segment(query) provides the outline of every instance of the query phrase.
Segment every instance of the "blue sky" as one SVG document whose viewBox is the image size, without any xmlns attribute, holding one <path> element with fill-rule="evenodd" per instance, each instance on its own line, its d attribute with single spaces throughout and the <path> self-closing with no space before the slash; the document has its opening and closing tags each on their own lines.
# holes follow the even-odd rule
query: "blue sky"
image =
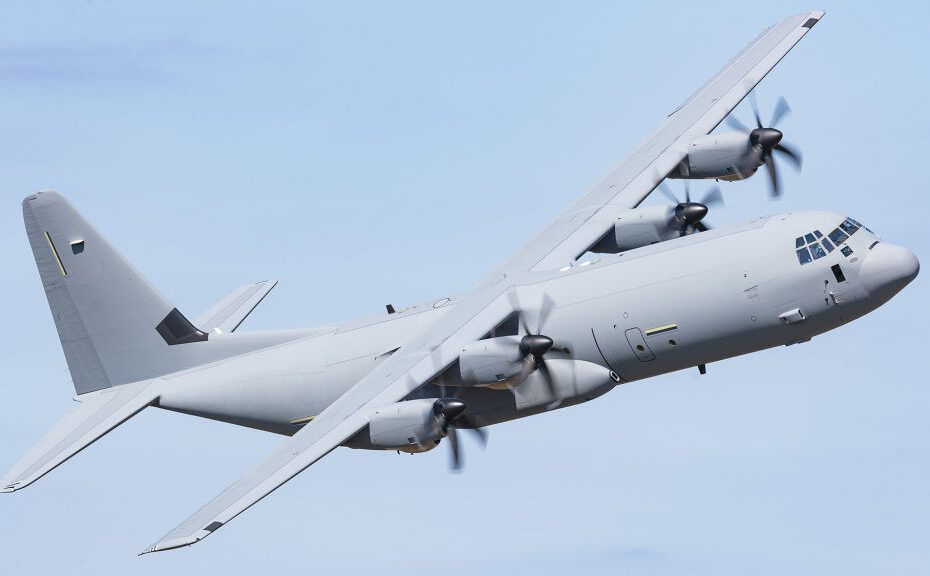
<svg viewBox="0 0 930 576">
<path fill-rule="evenodd" d="M 465 290 L 602 174 L 765 26 L 810 6 L 791 3 L 538 3 L 264 3 L 260 5 L 80 2 L 7 5 L 0 20 L 0 226 L 5 266 L 0 468 L 9 469 L 72 405 L 73 390 L 22 226 L 19 201 L 35 189 L 55 188 L 64 194 L 189 317 L 243 283 L 276 277 L 281 283 L 241 329 L 311 326 L 377 313 L 389 302 L 400 305 Z M 930 397 L 923 361 L 928 289 L 922 275 L 893 301 L 866 317 L 807 343 L 712 364 L 706 377 L 687 371 L 626 385 L 587 405 L 493 427 L 486 451 L 467 443 L 465 474 L 449 475 L 445 448 L 414 457 L 339 449 L 196 547 L 139 558 L 134 556 L 254 465 L 283 440 L 278 436 L 149 409 L 25 491 L 0 497 L 0 570 L 5 574 L 270 572 L 454 574 L 564 573 L 609 574 L 910 574 L 930 572 Z M 848 213 L 882 235 L 928 259 L 926 145 L 930 73 L 923 58 L 930 11 L 926 3 L 828 3 L 826 17 L 756 89 L 764 118 L 782 94 L 794 109 L 780 127 L 805 156 L 801 175 L 784 168 L 784 200 L 769 203 L 763 177 L 723 186 L 728 206 L 708 216 L 716 226 L 782 210 L 827 209 Z"/>
</svg>

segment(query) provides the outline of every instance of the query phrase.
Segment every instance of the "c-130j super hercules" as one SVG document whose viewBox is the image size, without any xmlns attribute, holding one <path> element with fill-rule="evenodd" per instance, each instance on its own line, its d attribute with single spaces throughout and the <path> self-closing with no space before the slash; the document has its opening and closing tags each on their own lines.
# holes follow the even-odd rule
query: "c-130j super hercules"
<svg viewBox="0 0 930 576">
<path fill-rule="evenodd" d="M 3 492 L 22 489 L 145 407 L 154 406 L 291 436 L 275 453 L 148 549 L 148 553 L 196 543 L 338 446 L 422 453 L 446 441 L 458 465 L 457 428 L 478 432 L 492 424 L 589 401 L 627 382 L 811 338 L 855 319 L 882 305 L 916 277 L 920 266 L 912 251 L 886 243 L 856 220 L 831 212 L 789 212 L 712 230 L 701 222 L 717 192 L 702 203 L 687 201 L 637 208 L 666 177 L 740 180 L 765 165 L 774 193 L 778 191 L 775 153 L 799 163 L 799 154 L 781 142 L 782 133 L 756 118 L 756 128 L 710 133 L 824 14 L 816 10 L 792 16 L 766 30 L 676 110 L 641 145 L 527 243 L 465 293 L 352 322 L 304 330 L 235 333 L 235 329 L 272 288 L 273 281 L 242 287 L 191 322 L 162 296 L 60 195 L 54 192 L 33 193 L 22 202 L 26 229 L 80 403 L 0 481 Z M 779 103 L 772 120 L 781 117 L 786 107 Z"/>
</svg>

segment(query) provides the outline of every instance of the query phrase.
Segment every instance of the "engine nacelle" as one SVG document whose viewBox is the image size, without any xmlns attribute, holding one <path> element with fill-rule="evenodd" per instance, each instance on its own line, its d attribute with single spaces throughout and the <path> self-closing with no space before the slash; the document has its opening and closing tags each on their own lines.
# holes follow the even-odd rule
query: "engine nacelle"
<svg viewBox="0 0 930 576">
<path fill-rule="evenodd" d="M 523 367 L 523 355 L 520 350 L 521 336 L 504 336 L 485 339 L 469 343 L 463 346 L 459 358 L 460 377 L 462 382 L 467 385 L 479 385 L 492 384 L 507 381 L 519 375 Z"/>
<path fill-rule="evenodd" d="M 620 377 L 612 370 L 591 362 L 566 359 L 554 359 L 545 361 L 552 381 L 551 387 L 545 380 L 545 376 L 538 370 L 532 373 L 517 386 L 512 389 L 517 410 L 523 410 L 548 405 L 558 401 L 563 405 L 575 404 L 591 400 L 607 392 L 620 382 Z"/>
<path fill-rule="evenodd" d="M 652 206 L 628 210 L 619 213 L 612 230 L 589 250 L 596 253 L 617 253 L 675 238 L 681 236 L 681 230 L 675 215 L 675 205 Z"/>
<path fill-rule="evenodd" d="M 434 410 L 436 399 L 418 399 L 399 402 L 375 409 L 369 420 L 367 444 L 364 438 L 356 438 L 346 445 L 357 448 L 396 450 L 413 453 L 423 452 L 436 447 L 443 436 Z"/>
<path fill-rule="evenodd" d="M 733 131 L 706 135 L 697 138 L 688 145 L 688 154 L 668 176 L 670 178 L 739 180 L 751 177 L 763 163 L 761 148 L 751 146 L 748 133 L 739 131 Z"/>
</svg>

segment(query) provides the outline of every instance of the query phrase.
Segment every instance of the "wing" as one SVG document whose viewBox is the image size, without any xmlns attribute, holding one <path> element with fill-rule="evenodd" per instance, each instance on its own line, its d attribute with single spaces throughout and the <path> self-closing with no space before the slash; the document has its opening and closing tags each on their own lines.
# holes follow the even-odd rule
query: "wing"
<svg viewBox="0 0 930 576">
<path fill-rule="evenodd" d="M 684 156 L 685 145 L 693 138 L 710 132 L 780 60 L 824 14 L 818 11 L 793 15 L 765 31 L 675 111 L 646 140 L 565 211 L 470 291 L 456 302 L 450 311 L 377 367 L 290 439 L 274 454 L 143 553 L 189 545 L 199 541 L 364 428 L 373 409 L 401 400 L 453 363 L 462 345 L 484 336 L 514 311 L 506 294 L 517 285 L 532 282 L 529 272 L 554 268 L 571 261 L 610 229 L 615 212 L 638 205 Z"/>
<path fill-rule="evenodd" d="M 541 231 L 492 272 L 485 280 L 532 270 L 558 269 L 572 262 L 609 231 L 619 211 L 638 206 L 678 163 L 684 159 L 688 143 L 695 138 L 711 132 L 824 15 L 824 11 L 811 11 L 794 15 L 765 30 L 716 74 L 667 117 L 653 133 Z"/>
<path fill-rule="evenodd" d="M 193 324 L 204 332 L 233 332 L 275 286 L 278 281 L 265 281 L 243 286 L 228 295 L 212 306 L 194 320 Z"/>
<path fill-rule="evenodd" d="M 406 347 L 407 352 L 387 359 L 281 446 L 276 452 L 209 503 L 141 554 L 160 551 L 193 544 L 207 536 L 240 513 L 337 447 L 366 426 L 372 409 L 401 400 L 424 384 L 455 361 L 461 343 L 481 338 L 492 327 L 505 320 L 513 308 L 504 294 L 499 293 L 495 299 L 475 298 L 460 302 L 441 320 Z M 440 345 L 435 345 L 436 335 L 441 333 L 452 335 Z M 491 292 L 482 292 L 480 296 L 487 296 Z"/>
</svg>

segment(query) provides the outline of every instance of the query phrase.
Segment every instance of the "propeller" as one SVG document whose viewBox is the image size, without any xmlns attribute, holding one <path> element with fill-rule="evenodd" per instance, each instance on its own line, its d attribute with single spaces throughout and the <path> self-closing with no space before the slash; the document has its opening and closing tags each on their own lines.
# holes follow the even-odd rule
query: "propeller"
<svg viewBox="0 0 930 576">
<path fill-rule="evenodd" d="M 462 458 L 456 430 L 460 427 L 469 430 L 476 435 L 483 448 L 487 445 L 488 433 L 479 427 L 472 417 L 466 415 L 467 405 L 463 400 L 452 397 L 437 398 L 433 405 L 433 412 L 443 435 L 448 438 L 451 451 L 451 457 L 450 468 L 454 471 L 460 471 L 462 467 Z"/>
<path fill-rule="evenodd" d="M 754 116 L 756 128 L 750 129 L 733 116 L 728 116 L 727 124 L 737 130 L 748 133 L 751 146 L 758 149 L 761 153 L 760 160 L 765 164 L 769 174 L 770 182 L 770 197 L 779 199 L 781 192 L 778 175 L 773 152 L 778 152 L 782 154 L 800 171 L 802 164 L 802 157 L 799 151 L 781 142 L 783 133 L 774 127 L 792 110 L 785 97 L 780 97 L 773 112 L 768 127 L 763 126 L 754 93 L 750 92 L 750 102 Z"/>
<path fill-rule="evenodd" d="M 544 294 L 540 306 L 535 309 L 523 309 L 517 300 L 516 293 L 511 291 L 509 297 L 514 310 L 518 312 L 520 327 L 523 334 L 519 346 L 520 351 L 523 356 L 523 368 L 515 380 L 514 386 L 518 386 L 533 372 L 539 371 L 553 401 L 549 406 L 550 410 L 562 403 L 557 388 L 543 356 L 555 345 L 553 339 L 542 334 L 542 330 L 555 304 L 549 294 Z"/>
<path fill-rule="evenodd" d="M 711 206 L 724 206 L 724 201 L 719 186 L 714 186 L 706 192 L 700 202 L 691 202 L 689 182 L 685 179 L 684 183 L 685 191 L 685 201 L 681 202 L 663 182 L 658 187 L 661 193 L 665 195 L 671 202 L 676 204 L 675 211 L 675 220 L 679 227 L 680 237 L 691 234 L 695 231 L 705 231 L 709 228 L 701 222 Z"/>
</svg>

